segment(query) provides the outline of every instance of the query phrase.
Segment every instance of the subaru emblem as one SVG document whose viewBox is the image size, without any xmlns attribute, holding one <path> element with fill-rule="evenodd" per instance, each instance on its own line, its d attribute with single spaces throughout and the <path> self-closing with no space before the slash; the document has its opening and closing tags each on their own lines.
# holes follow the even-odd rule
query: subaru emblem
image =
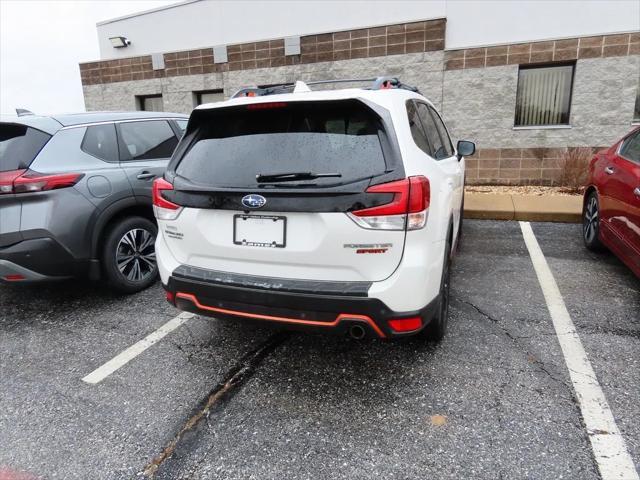
<svg viewBox="0 0 640 480">
<path fill-rule="evenodd" d="M 243 197 L 241 201 L 244 206 L 248 208 L 259 208 L 263 207 L 266 203 L 266 198 L 260 195 L 256 194 L 250 194 Z"/>
</svg>

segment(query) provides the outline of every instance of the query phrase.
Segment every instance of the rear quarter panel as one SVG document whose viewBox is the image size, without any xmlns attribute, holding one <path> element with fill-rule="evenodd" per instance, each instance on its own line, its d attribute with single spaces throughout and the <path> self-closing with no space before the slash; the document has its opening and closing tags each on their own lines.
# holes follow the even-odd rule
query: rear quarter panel
<svg viewBox="0 0 640 480">
<path fill-rule="evenodd" d="M 15 195 L 0 195 L 0 248 L 17 242 L 21 240 L 20 228 L 22 204 L 19 199 L 17 199 Z"/>
<path fill-rule="evenodd" d="M 84 175 L 75 187 L 25 196 L 23 200 L 22 230 L 39 229 L 46 231 L 57 238 L 76 258 L 83 259 L 91 257 L 93 231 L 100 212 L 116 202 L 132 197 L 131 188 L 124 172 L 117 163 L 110 163 L 83 152 L 80 147 L 86 128 L 82 126 L 60 130 L 49 142 L 31 165 L 31 169 L 41 173 L 78 172 Z"/>
</svg>

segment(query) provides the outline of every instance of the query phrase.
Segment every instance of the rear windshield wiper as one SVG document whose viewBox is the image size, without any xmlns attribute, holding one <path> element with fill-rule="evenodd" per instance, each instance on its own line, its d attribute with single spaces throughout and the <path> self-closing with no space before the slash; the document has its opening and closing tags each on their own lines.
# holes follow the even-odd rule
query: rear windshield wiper
<svg viewBox="0 0 640 480">
<path fill-rule="evenodd" d="M 286 172 L 288 173 L 268 174 L 260 174 L 256 175 L 256 180 L 258 183 L 275 182 L 285 182 L 303 180 L 311 180 L 319 178 L 342 177 L 342 174 L 338 173 L 324 173 L 302 172 Z"/>
</svg>

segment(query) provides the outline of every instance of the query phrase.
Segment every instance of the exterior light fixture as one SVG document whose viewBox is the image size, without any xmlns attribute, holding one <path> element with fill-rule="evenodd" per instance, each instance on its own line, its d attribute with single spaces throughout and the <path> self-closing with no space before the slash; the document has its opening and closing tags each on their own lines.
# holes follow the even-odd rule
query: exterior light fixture
<svg viewBox="0 0 640 480">
<path fill-rule="evenodd" d="M 131 44 L 131 43 L 132 42 L 125 37 L 121 36 L 118 36 L 114 37 L 110 37 L 109 39 L 111 43 L 114 48 L 122 48 L 126 47 Z"/>
</svg>

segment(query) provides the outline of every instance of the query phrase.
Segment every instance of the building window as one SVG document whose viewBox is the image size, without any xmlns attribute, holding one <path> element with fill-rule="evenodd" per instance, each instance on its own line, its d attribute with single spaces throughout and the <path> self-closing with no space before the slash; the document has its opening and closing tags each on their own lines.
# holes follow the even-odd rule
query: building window
<svg viewBox="0 0 640 480">
<path fill-rule="evenodd" d="M 205 91 L 194 92 L 194 106 L 222 101 L 224 100 L 224 95 L 222 90 L 211 90 Z"/>
<path fill-rule="evenodd" d="M 640 84 L 639 86 L 636 95 L 635 106 L 634 110 L 633 123 L 640 123 Z"/>
<path fill-rule="evenodd" d="M 516 101 L 515 126 L 542 126 L 569 125 L 572 86 L 575 64 L 570 65 L 548 66 L 521 66 L 519 72 Z"/>
<path fill-rule="evenodd" d="M 138 110 L 143 111 L 155 111 L 160 112 L 164 111 L 163 106 L 163 100 L 161 94 L 157 94 L 155 95 L 136 96 L 136 101 Z"/>
</svg>

